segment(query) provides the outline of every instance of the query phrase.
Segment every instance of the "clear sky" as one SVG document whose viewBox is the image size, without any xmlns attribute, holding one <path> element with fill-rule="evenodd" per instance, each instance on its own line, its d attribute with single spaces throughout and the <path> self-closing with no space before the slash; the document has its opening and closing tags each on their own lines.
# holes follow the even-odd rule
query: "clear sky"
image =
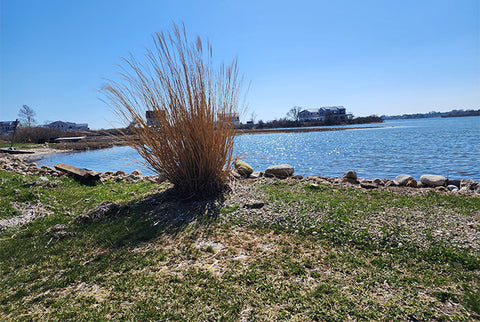
<svg viewBox="0 0 480 322">
<path fill-rule="evenodd" d="M 106 78 L 116 79 L 117 64 L 131 52 L 138 58 L 146 47 L 152 48 L 152 33 L 171 29 L 172 22 L 184 22 L 189 35 L 210 38 L 216 59 L 228 62 L 238 55 L 240 70 L 250 87 L 247 97 L 248 109 L 242 119 L 247 120 L 253 111 L 263 121 L 284 117 L 292 106 L 309 108 L 341 104 L 356 116 L 395 114 L 480 108 L 480 0 L 357 0 L 275 1 L 225 0 L 221 1 L 193 0 L 79 0 L 75 1 L 0 0 L 0 120 L 15 120 L 22 105 L 27 104 L 36 111 L 39 123 L 60 120 L 88 124 L 94 129 L 114 127 L 116 118 L 98 92 Z"/>
</svg>

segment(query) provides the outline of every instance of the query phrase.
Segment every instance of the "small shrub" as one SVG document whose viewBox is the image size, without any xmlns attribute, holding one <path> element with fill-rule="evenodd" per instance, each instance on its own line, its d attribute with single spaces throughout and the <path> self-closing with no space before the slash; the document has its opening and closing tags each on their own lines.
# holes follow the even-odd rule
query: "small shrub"
<svg viewBox="0 0 480 322">
<path fill-rule="evenodd" d="M 215 194 L 222 191 L 231 166 L 235 131 L 231 117 L 237 113 L 240 82 L 238 78 L 237 64 L 235 59 L 229 66 L 222 65 L 218 71 L 214 71 L 212 64 L 212 49 L 210 45 L 205 46 L 198 36 L 195 43 L 188 43 L 185 29 L 174 25 L 173 31 L 166 34 L 158 33 L 153 36 L 155 46 L 153 50 L 147 50 L 144 62 L 139 62 L 133 57 L 124 60 L 125 65 L 121 71 L 122 82 L 109 81 L 103 89 L 109 102 L 120 117 L 128 124 L 134 121 L 135 127 L 131 128 L 138 139 L 130 141 L 131 146 L 144 158 L 147 167 L 162 175 L 173 183 L 178 193 L 186 197 L 195 197 Z M 146 117 L 148 111 L 150 118 Z"/>
</svg>

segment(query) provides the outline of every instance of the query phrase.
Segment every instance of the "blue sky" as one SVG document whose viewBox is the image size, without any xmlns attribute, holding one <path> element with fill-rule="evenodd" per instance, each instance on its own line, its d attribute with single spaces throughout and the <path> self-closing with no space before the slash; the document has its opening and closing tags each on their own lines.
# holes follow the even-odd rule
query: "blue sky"
<svg viewBox="0 0 480 322">
<path fill-rule="evenodd" d="M 240 70 L 250 87 L 247 97 L 248 109 L 243 118 L 247 120 L 253 111 L 258 119 L 269 120 L 284 117 L 292 106 L 309 108 L 331 105 L 342 105 L 356 116 L 441 111 L 464 108 L 480 109 L 480 0 L 411 0 L 263 1 L 140 0 L 52 1 L 0 0 L 0 120 L 14 120 L 24 103 L 36 110 L 38 123 L 59 120 L 87 123 L 94 129 L 116 127 L 116 117 L 97 92 L 106 78 L 116 79 L 117 64 L 131 52 L 139 58 L 145 47 L 152 47 L 152 33 L 171 29 L 172 22 L 185 23 L 189 36 L 199 35 L 212 41 L 215 59 L 228 62 L 238 55 Z"/>
</svg>

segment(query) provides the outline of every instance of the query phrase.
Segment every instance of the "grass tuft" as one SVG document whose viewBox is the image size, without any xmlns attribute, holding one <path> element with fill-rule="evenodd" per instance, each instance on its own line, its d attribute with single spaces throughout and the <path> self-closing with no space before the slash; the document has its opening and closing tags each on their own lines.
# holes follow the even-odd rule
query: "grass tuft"
<svg viewBox="0 0 480 322">
<path fill-rule="evenodd" d="M 154 49 L 146 52 L 144 62 L 140 62 L 132 56 L 124 61 L 125 65 L 121 71 L 122 83 L 110 81 L 103 90 L 114 109 L 127 124 L 134 122 L 133 131 L 139 139 L 130 141 L 131 146 L 144 158 L 147 167 L 160 174 L 173 183 L 178 194 L 186 198 L 214 195 L 223 190 L 231 165 L 235 132 L 233 118 L 237 113 L 240 83 L 236 59 L 228 67 L 222 64 L 218 70 L 214 70 L 212 63 L 212 48 L 210 44 L 205 45 L 198 36 L 194 43 L 188 42 L 185 27 L 180 28 L 174 24 L 173 31 L 166 33 L 158 33 L 153 36 Z M 147 119 L 147 110 L 151 118 Z"/>
</svg>

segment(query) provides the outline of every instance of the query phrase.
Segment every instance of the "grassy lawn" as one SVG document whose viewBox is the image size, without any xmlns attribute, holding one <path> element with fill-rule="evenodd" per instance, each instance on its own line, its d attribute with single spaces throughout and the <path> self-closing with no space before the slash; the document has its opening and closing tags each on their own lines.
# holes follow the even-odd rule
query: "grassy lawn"
<svg viewBox="0 0 480 322">
<path fill-rule="evenodd" d="M 325 186 L 312 187 L 307 183 L 269 180 L 247 183 L 255 196 L 265 202 L 263 209 L 251 209 L 238 202 L 234 192 L 224 200 L 185 203 L 172 197 L 166 186 L 135 182 L 107 183 L 94 186 L 84 186 L 70 179 L 50 178 L 48 182 L 0 171 L 0 219 L 18 215 L 18 205 L 41 204 L 45 216 L 21 227 L 7 229 L 0 233 L 0 320 L 52 319 L 57 320 L 116 319 L 159 320 L 163 319 L 194 320 L 346 320 L 350 319 L 401 320 L 470 320 L 480 318 L 480 259 L 478 234 L 480 218 L 480 199 L 435 193 L 412 195 Z M 98 222 L 80 222 L 73 219 L 104 201 L 113 201 L 123 205 L 119 214 Z M 63 238 L 56 238 L 45 231 L 56 224 L 66 224 L 69 234 Z"/>
<path fill-rule="evenodd" d="M 41 145 L 34 143 L 14 143 L 13 147 L 16 149 L 31 149 L 39 147 Z M 11 146 L 11 142 L 0 142 L 0 148 L 8 148 Z"/>
</svg>

